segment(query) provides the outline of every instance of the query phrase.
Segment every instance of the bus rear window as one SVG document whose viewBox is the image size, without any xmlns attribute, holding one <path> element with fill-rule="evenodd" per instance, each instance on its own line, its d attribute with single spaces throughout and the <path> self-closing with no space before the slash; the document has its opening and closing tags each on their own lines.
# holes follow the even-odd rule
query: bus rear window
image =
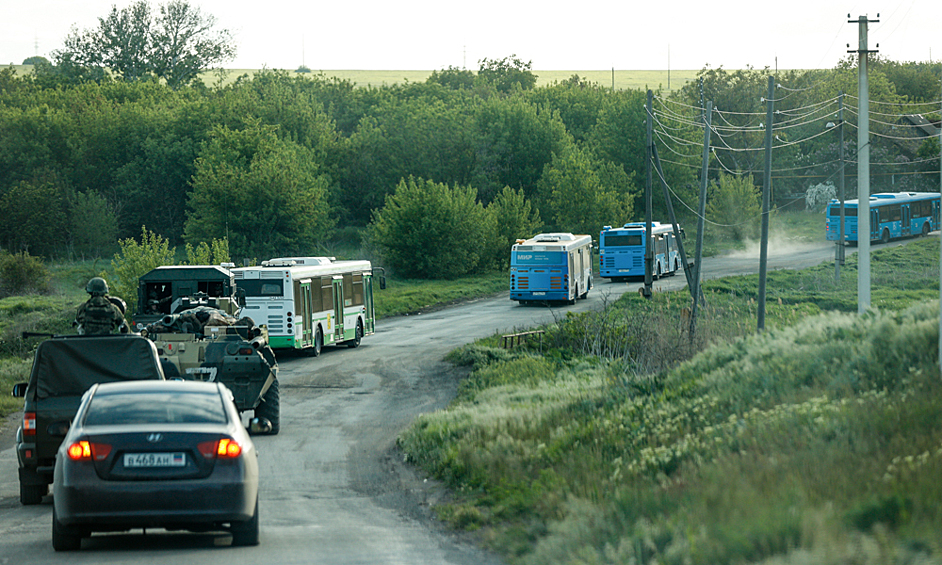
<svg viewBox="0 0 942 565">
<path fill-rule="evenodd" d="M 246 296 L 262 297 L 283 296 L 283 282 L 279 280 L 247 279 L 237 281 L 237 287 L 244 289 Z"/>
<path fill-rule="evenodd" d="M 857 207 L 849 207 L 845 206 L 844 211 L 845 217 L 857 216 Z M 829 210 L 830 210 L 830 215 L 836 217 L 840 217 L 840 206 L 831 206 Z"/>
<path fill-rule="evenodd" d="M 557 251 L 519 251 L 514 254 L 514 265 L 557 265 L 562 264 L 564 257 L 564 253 Z"/>
<path fill-rule="evenodd" d="M 621 235 L 611 234 L 605 234 L 603 245 L 607 247 L 619 247 L 638 246 L 642 245 L 643 235 L 639 234 L 625 234 Z"/>
</svg>

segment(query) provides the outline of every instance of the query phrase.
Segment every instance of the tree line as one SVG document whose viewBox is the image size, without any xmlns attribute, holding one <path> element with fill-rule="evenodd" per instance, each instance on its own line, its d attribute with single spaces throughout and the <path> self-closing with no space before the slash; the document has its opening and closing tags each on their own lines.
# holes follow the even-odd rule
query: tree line
<svg viewBox="0 0 942 565">
<path fill-rule="evenodd" d="M 139 235 L 143 226 L 176 244 L 227 239 L 233 259 L 316 253 L 327 240 L 364 232 L 367 243 L 391 268 L 409 277 L 449 277 L 504 267 L 513 240 L 547 230 L 597 234 L 601 227 L 642 219 L 645 170 L 645 91 L 608 89 L 577 77 L 538 88 L 531 64 L 512 56 L 481 62 L 477 72 L 452 67 L 432 73 L 426 82 L 360 87 L 335 77 L 265 70 L 227 85 L 207 85 L 196 79 L 179 84 L 160 76 L 95 73 L 89 61 L 38 65 L 30 76 L 16 75 L 12 68 L 0 69 L 0 245 L 7 250 L 49 256 L 93 256 L 112 251 L 116 241 Z M 657 92 L 658 152 L 682 222 L 693 222 L 699 188 L 703 100 L 710 100 L 726 117 L 724 144 L 761 147 L 762 132 L 746 123 L 746 116 L 763 113 L 769 70 L 704 68 L 697 80 L 672 93 Z M 836 135 L 823 132 L 823 118 L 801 121 L 777 134 L 783 146 L 773 152 L 776 200 L 785 207 L 788 197 L 834 177 L 838 151 Z M 877 61 L 871 64 L 871 98 L 881 105 L 886 132 L 917 104 L 939 100 L 939 65 Z M 775 118 L 784 122 L 842 91 L 856 92 L 856 69 L 850 58 L 833 69 L 779 73 Z M 709 193 L 717 214 L 755 210 L 762 169 L 762 152 L 714 152 Z M 884 143 L 874 141 L 872 162 L 893 164 L 895 174 L 873 180 L 874 191 L 938 187 L 938 141 L 890 142 Z M 666 220 L 664 199 L 655 197 L 656 219 Z M 938 104 L 921 114 L 938 124 Z M 846 136 L 845 153 L 854 155 L 855 135 Z"/>
</svg>

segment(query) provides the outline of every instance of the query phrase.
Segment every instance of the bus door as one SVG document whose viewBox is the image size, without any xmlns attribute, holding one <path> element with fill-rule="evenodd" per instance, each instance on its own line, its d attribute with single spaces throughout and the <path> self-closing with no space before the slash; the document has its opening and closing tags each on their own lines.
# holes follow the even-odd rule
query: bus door
<svg viewBox="0 0 942 565">
<path fill-rule="evenodd" d="M 301 347 L 306 347 L 312 345 L 313 341 L 312 306 L 312 283 L 311 279 L 306 279 L 299 282 L 299 297 L 295 306 L 295 318 L 300 320 L 302 324 Z"/>
<path fill-rule="evenodd" d="M 364 274 L 363 279 L 364 305 L 366 314 L 365 319 L 366 326 L 364 330 L 365 333 L 370 333 L 374 332 L 374 324 L 375 318 L 373 298 L 373 280 L 372 276 L 368 274 Z"/>
<path fill-rule="evenodd" d="M 343 340 L 344 336 L 344 305 L 343 278 L 340 274 L 332 277 L 333 303 L 335 321 L 334 330 L 335 340 Z"/>
<path fill-rule="evenodd" d="M 937 199 L 932 202 L 932 227 L 933 231 L 939 229 L 940 215 L 940 201 L 941 200 Z"/>
<path fill-rule="evenodd" d="M 881 238 L 880 229 L 880 223 L 879 212 L 875 209 L 870 209 L 870 239 L 873 240 Z"/>
<path fill-rule="evenodd" d="M 909 205 L 902 205 L 901 208 L 901 236 L 910 236 L 912 232 L 911 217 L 911 210 Z"/>
</svg>

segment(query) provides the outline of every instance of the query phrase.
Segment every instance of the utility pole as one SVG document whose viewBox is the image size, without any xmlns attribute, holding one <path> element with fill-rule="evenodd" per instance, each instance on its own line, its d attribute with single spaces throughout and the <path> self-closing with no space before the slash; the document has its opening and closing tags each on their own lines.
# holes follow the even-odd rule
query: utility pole
<svg viewBox="0 0 942 565">
<path fill-rule="evenodd" d="M 709 164 L 712 114 L 713 110 L 712 101 L 706 103 L 705 112 L 703 116 L 704 131 L 700 191 L 698 205 L 698 220 L 694 265 L 694 270 L 692 295 L 694 299 L 692 308 L 691 321 L 691 331 L 697 321 L 700 299 L 702 295 L 701 287 L 703 238 L 705 226 L 705 213 Z M 701 82 L 701 100 L 702 98 L 702 80 Z"/>
<path fill-rule="evenodd" d="M 858 96 L 859 100 L 857 145 L 858 151 L 858 313 L 862 315 L 868 311 L 871 305 L 870 280 L 870 253 L 871 223 L 869 199 L 870 189 L 869 96 L 868 69 L 869 53 L 878 51 L 870 51 L 868 47 L 868 24 L 879 20 L 870 20 L 865 16 L 861 16 L 856 20 L 849 19 L 847 23 L 859 23 L 858 50 L 848 50 L 848 53 L 856 52 L 858 56 Z"/>
<path fill-rule="evenodd" d="M 774 96 L 774 77 L 769 75 L 768 80 L 767 111 L 765 138 L 765 158 L 764 181 L 762 199 L 760 262 L 758 298 L 758 316 L 757 329 L 760 331 L 764 329 L 766 304 L 766 288 L 768 253 L 768 238 L 771 183 L 771 162 Z"/>
<path fill-rule="evenodd" d="M 653 157 L 653 91 L 648 89 L 647 94 L 646 139 L 646 173 L 645 196 L 645 226 L 644 285 L 642 289 L 642 295 L 647 299 L 652 299 L 652 274 L 654 254 L 652 232 L 652 225 Z"/>
<path fill-rule="evenodd" d="M 844 191 L 845 185 L 844 168 L 845 164 L 844 159 L 844 133 L 843 100 L 844 94 L 841 90 L 838 101 L 839 107 L 836 127 L 838 127 L 839 137 L 839 168 L 838 175 L 840 211 L 839 237 L 836 244 L 835 255 L 835 282 L 839 284 L 841 267 L 845 262 L 845 209 L 844 204 L 845 198 Z"/>
</svg>

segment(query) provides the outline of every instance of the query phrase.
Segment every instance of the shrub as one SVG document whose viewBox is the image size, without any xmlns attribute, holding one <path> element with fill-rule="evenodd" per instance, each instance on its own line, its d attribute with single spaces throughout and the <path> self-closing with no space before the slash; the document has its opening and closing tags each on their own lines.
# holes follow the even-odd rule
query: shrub
<svg viewBox="0 0 942 565">
<path fill-rule="evenodd" d="M 493 233 L 493 220 L 476 198 L 477 194 L 473 188 L 447 185 L 410 177 L 401 181 L 394 194 L 387 196 L 383 208 L 375 212 L 369 231 L 371 239 L 388 266 L 402 276 L 407 278 L 450 279 L 477 272 L 486 256 L 488 234 Z"/>
<path fill-rule="evenodd" d="M 11 254 L 4 252 L 0 252 L 0 298 L 17 295 L 32 294 L 47 294 L 51 291 L 50 282 L 50 274 L 40 258 L 34 257 L 24 251 L 17 254 Z"/>
</svg>

